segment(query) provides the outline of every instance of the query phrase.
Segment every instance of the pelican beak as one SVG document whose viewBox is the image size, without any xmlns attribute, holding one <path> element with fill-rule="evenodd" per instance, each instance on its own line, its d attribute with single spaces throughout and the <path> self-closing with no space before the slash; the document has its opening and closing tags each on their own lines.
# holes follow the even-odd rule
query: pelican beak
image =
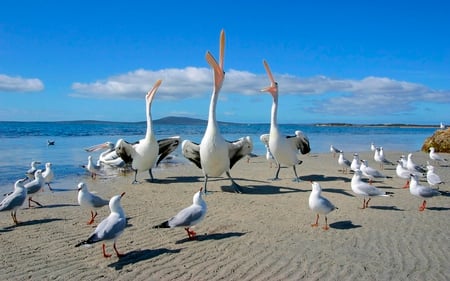
<svg viewBox="0 0 450 281">
<path fill-rule="evenodd" d="M 262 89 L 261 92 L 268 92 L 272 94 L 274 96 L 278 91 L 278 85 L 276 81 L 275 81 L 269 66 L 266 60 L 263 60 L 263 63 L 268 76 L 271 83 L 271 85 L 267 87 Z"/>
<path fill-rule="evenodd" d="M 225 34 L 224 30 L 221 31 L 220 40 L 220 48 L 219 59 L 219 63 L 217 63 L 217 62 L 210 52 L 208 50 L 205 57 L 207 62 L 213 70 L 214 76 L 214 84 L 216 89 L 220 89 L 222 85 L 224 78 L 225 74 L 224 69 L 224 63 L 225 41 Z"/>
<path fill-rule="evenodd" d="M 102 149 L 108 148 L 108 147 L 107 143 L 104 143 L 96 145 L 86 148 L 85 151 L 88 152 L 92 152 Z"/>
<path fill-rule="evenodd" d="M 151 102 L 153 99 L 153 98 L 162 82 L 162 80 L 160 79 L 156 81 L 152 89 L 147 93 L 146 97 L 147 101 Z"/>
</svg>

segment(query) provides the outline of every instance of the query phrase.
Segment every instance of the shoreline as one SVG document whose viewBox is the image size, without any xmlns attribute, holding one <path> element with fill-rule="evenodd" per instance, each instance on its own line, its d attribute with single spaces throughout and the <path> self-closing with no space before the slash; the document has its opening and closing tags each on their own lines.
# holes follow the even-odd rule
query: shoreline
<svg viewBox="0 0 450 281">
<path fill-rule="evenodd" d="M 193 194 L 203 186 L 202 172 L 192 164 L 179 165 L 154 170 L 155 183 L 146 182 L 147 173 L 138 173 L 140 184 L 131 185 L 132 175 L 93 180 L 86 176 L 55 182 L 52 187 L 58 189 L 74 189 L 80 180 L 86 182 L 90 190 L 107 198 L 125 191 L 122 202 L 128 221 L 126 229 L 117 241 L 118 251 L 128 253 L 124 258 L 103 258 L 100 243 L 89 247 L 73 247 L 80 241 L 87 238 L 94 228 L 85 224 L 89 217 L 89 211 L 78 206 L 75 191 L 50 192 L 46 190 L 33 198 L 42 203 L 44 208 L 20 208 L 16 214 L 22 224 L 13 227 L 9 212 L 0 212 L 0 243 L 3 249 L 4 265 L 0 270 L 0 274 L 7 280 L 41 279 L 70 280 L 106 280 L 119 279 L 142 280 L 272 280 L 329 279 L 340 280 L 361 278 L 375 280 L 397 279 L 404 280 L 449 280 L 450 246 L 444 242 L 450 235 L 447 223 L 450 208 L 448 183 L 441 186 L 442 196 L 428 200 L 428 208 L 423 212 L 418 211 L 421 200 L 412 196 L 407 189 L 401 189 L 405 181 L 395 176 L 395 167 L 386 167 L 384 172 L 394 178 L 373 184 L 384 190 L 394 192 L 393 198 L 373 198 L 368 209 L 360 210 L 361 198 L 355 197 L 350 188 L 351 174 L 344 174 L 331 153 L 313 153 L 299 157 L 304 162 L 296 168 L 302 182 L 292 182 L 293 168 L 281 168 L 279 181 L 267 180 L 276 173 L 263 156 L 251 158 L 249 164 L 244 157 L 230 172 L 244 190 L 246 194 L 236 194 L 225 191 L 231 182 L 226 178 L 211 178 L 208 182 L 209 195 L 203 196 L 208 205 L 208 212 L 204 220 L 194 228 L 198 235 L 198 240 L 190 241 L 182 228 L 168 229 L 152 229 L 153 225 L 160 223 L 191 204 Z M 310 180 L 318 181 L 322 186 L 324 195 L 340 209 L 328 214 L 329 231 L 322 230 L 323 220 L 321 215 L 318 228 L 311 227 L 316 215 L 308 208 L 308 199 L 311 189 Z M 444 182 L 450 182 L 450 167 L 435 167 Z M 370 166 L 379 169 L 373 160 L 372 152 L 360 153 L 360 159 L 368 158 Z M 414 153 L 416 163 L 427 163 L 427 153 Z M 107 208 L 101 208 L 95 225 L 110 213 Z M 397 160 L 401 152 L 389 152 L 386 156 L 392 161 Z M 112 243 L 107 243 L 107 251 L 112 253 Z"/>
</svg>

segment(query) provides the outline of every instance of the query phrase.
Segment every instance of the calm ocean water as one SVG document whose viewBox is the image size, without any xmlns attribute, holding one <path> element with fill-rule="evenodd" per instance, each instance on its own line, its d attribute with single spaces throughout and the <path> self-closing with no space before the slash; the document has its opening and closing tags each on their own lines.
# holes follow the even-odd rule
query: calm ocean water
<svg viewBox="0 0 450 281">
<path fill-rule="evenodd" d="M 74 176 L 85 176 L 86 172 L 79 166 L 87 163 L 88 154 L 84 148 L 107 141 L 116 142 L 120 137 L 130 141 L 140 140 L 144 135 L 146 128 L 145 122 L 131 123 L 101 122 L 0 122 L 0 147 L 1 151 L 0 164 L 0 192 L 5 192 L 13 189 L 14 182 L 23 176 L 30 166 L 31 161 L 36 160 L 42 162 L 42 169 L 45 162 L 52 162 L 55 175 L 55 182 L 62 178 Z M 369 151 L 371 142 L 379 146 L 383 146 L 386 151 L 397 151 L 412 152 L 419 151 L 425 138 L 433 134 L 436 128 L 406 127 L 340 126 L 291 125 L 279 125 L 285 134 L 293 134 L 295 130 L 301 130 L 309 137 L 312 149 L 311 153 L 327 153 L 331 144 L 349 153 L 356 152 Z M 247 135 L 252 137 L 254 144 L 254 154 L 264 155 L 266 151 L 264 146 L 259 139 L 260 135 L 269 132 L 269 124 L 228 124 L 220 126 L 222 135 L 229 140 L 234 140 Z M 158 139 L 178 135 L 183 139 L 200 142 L 205 129 L 205 125 L 166 125 L 154 124 L 154 131 Z M 49 139 L 56 141 L 54 146 L 46 146 Z M 180 148 L 175 152 L 182 158 Z M 92 154 L 95 160 L 98 156 L 99 152 Z"/>
</svg>

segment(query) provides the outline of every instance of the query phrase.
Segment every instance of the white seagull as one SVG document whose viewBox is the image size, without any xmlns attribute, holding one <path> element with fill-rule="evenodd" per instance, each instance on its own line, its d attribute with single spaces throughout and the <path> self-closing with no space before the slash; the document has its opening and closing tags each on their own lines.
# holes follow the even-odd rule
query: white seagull
<svg viewBox="0 0 450 281">
<path fill-rule="evenodd" d="M 381 169 L 384 170 L 384 165 L 386 164 L 390 165 L 394 165 L 394 163 L 385 158 L 383 147 L 376 147 L 374 153 L 374 160 L 379 163 Z"/>
<path fill-rule="evenodd" d="M 447 164 L 448 162 L 449 161 L 445 158 L 444 158 L 439 154 L 435 152 L 435 148 L 434 147 L 430 147 L 429 150 L 429 158 L 435 162 L 435 163 L 439 163 L 441 166 L 441 163 L 443 163 Z"/>
<path fill-rule="evenodd" d="M 376 148 L 375 144 L 374 143 L 373 141 L 370 146 L 371 151 L 375 152 Z"/>
<path fill-rule="evenodd" d="M 109 200 L 106 200 L 97 195 L 90 192 L 89 191 L 86 184 L 82 182 L 78 184 L 78 195 L 77 197 L 79 205 L 84 208 L 90 209 L 91 213 L 91 218 L 88 222 L 89 225 L 93 223 L 95 218 L 97 215 L 97 211 L 94 212 L 93 209 L 96 209 L 109 205 Z"/>
<path fill-rule="evenodd" d="M 126 163 L 131 164 L 132 169 L 135 171 L 135 175 L 133 183 L 138 183 L 137 178 L 137 173 L 141 171 L 148 171 L 152 182 L 154 179 L 152 172 L 152 168 L 154 167 L 169 154 L 176 149 L 179 144 L 179 137 L 170 138 L 157 141 L 153 129 L 151 111 L 152 102 L 157 91 L 163 80 L 157 80 L 152 89 L 146 94 L 146 114 L 147 126 L 145 138 L 135 143 L 129 143 L 122 139 L 119 139 L 116 144 L 116 152 Z"/>
<path fill-rule="evenodd" d="M 126 218 L 125 213 L 122 207 L 120 202 L 121 198 L 125 195 L 125 191 L 121 195 L 117 195 L 112 197 L 109 202 L 110 215 L 101 222 L 87 240 L 83 241 L 74 246 L 77 247 L 87 244 L 92 244 L 97 242 L 104 241 L 113 240 L 113 248 L 116 254 L 119 258 L 125 255 L 120 253 L 119 253 L 116 247 L 116 241 L 123 232 L 126 226 Z M 106 258 L 111 257 L 111 254 L 106 254 L 105 243 L 103 243 L 102 248 L 103 256 Z"/>
<path fill-rule="evenodd" d="M 431 187 L 435 187 L 435 186 L 440 184 L 444 184 L 439 175 L 435 173 L 434 168 L 435 167 L 429 164 L 425 167 L 427 167 L 427 173 L 426 177 L 427 181 L 430 186 Z M 439 186 L 436 188 L 439 189 Z"/>
<path fill-rule="evenodd" d="M 216 107 L 222 85 L 225 77 L 224 64 L 225 32 L 222 30 L 220 38 L 220 47 L 219 64 L 208 50 L 206 54 L 206 59 L 213 70 L 214 84 L 209 109 L 208 121 L 206 130 L 200 144 L 195 143 L 189 140 L 184 140 L 182 144 L 182 152 L 184 156 L 202 170 L 204 175 L 204 192 L 207 193 L 207 183 L 209 177 L 218 177 L 225 173 L 230 180 L 233 188 L 236 193 L 242 193 L 241 187 L 234 181 L 230 174 L 230 170 L 236 162 L 251 152 L 253 148 L 252 139 L 248 136 L 232 142 L 225 140 L 221 134 L 216 118 Z"/>
<path fill-rule="evenodd" d="M 336 154 L 340 152 L 340 149 L 339 149 L 332 145 L 330 145 L 330 151 L 333 155 L 333 158 L 335 158 Z"/>
<path fill-rule="evenodd" d="M 45 183 L 42 175 L 42 171 L 41 170 L 37 170 L 34 175 L 35 179 L 25 184 L 24 187 L 26 188 L 28 196 L 29 196 L 28 201 L 28 205 L 30 209 L 31 207 L 31 202 L 33 202 L 39 206 L 42 207 L 42 205 L 38 202 L 32 199 L 32 194 L 34 194 L 42 190 L 43 187 Z"/>
<path fill-rule="evenodd" d="M 200 190 L 194 194 L 193 199 L 193 203 L 190 207 L 185 208 L 173 217 L 166 221 L 160 224 L 153 227 L 154 228 L 163 228 L 184 227 L 188 235 L 189 239 L 195 239 L 196 233 L 189 228 L 197 224 L 204 219 L 207 211 L 207 206 L 206 202 L 202 199 L 202 187 Z"/>
<path fill-rule="evenodd" d="M 426 170 L 422 167 L 416 164 L 413 160 L 413 154 L 411 153 L 409 153 L 407 158 L 407 162 L 406 167 L 410 172 L 414 174 L 419 173 L 423 174 L 426 173 Z"/>
<path fill-rule="evenodd" d="M 45 168 L 42 172 L 42 175 L 44 179 L 44 184 L 45 182 L 48 186 L 51 191 L 52 189 L 50 185 L 51 182 L 54 178 L 54 173 L 52 167 L 52 163 L 48 162 L 45 164 Z"/>
<path fill-rule="evenodd" d="M 352 178 L 351 183 L 351 188 L 354 193 L 359 196 L 363 196 L 363 204 L 362 209 L 368 208 L 368 204 L 372 197 L 376 197 L 381 196 L 387 197 L 392 196 L 393 192 L 385 192 L 367 183 L 362 181 L 361 177 L 362 173 L 361 170 L 356 170 Z M 366 197 L 370 198 L 366 202 Z"/>
<path fill-rule="evenodd" d="M 398 160 L 397 163 L 398 163 L 396 167 L 396 174 L 399 178 L 406 179 L 406 183 L 405 184 L 402 188 L 409 188 L 410 180 L 411 176 L 411 172 L 406 168 L 405 167 L 402 160 Z"/>
<path fill-rule="evenodd" d="M 376 179 L 385 179 L 389 177 L 383 174 L 379 171 L 369 166 L 368 161 L 366 160 L 361 160 L 362 165 L 361 163 L 360 169 L 363 175 L 369 179 L 369 183 L 371 183 Z"/>
<path fill-rule="evenodd" d="M 17 180 L 15 183 L 14 187 L 14 191 L 6 196 L 0 203 L 0 211 L 11 211 L 11 216 L 13 220 L 13 221 L 16 225 L 20 222 L 17 220 L 16 213 L 18 209 L 22 206 L 27 196 L 27 191 L 25 187 L 24 186 L 24 182 L 29 179 L 27 178 L 22 178 L 24 179 Z"/>
<path fill-rule="evenodd" d="M 353 159 L 351 163 L 350 168 L 353 172 L 354 171 L 358 169 L 360 169 L 361 166 L 359 157 L 358 153 L 354 153 L 353 155 Z"/>
<path fill-rule="evenodd" d="M 299 182 L 299 179 L 296 170 L 296 165 L 302 164 L 302 161 L 298 159 L 297 155 L 299 151 L 303 154 L 306 154 L 310 152 L 310 147 L 309 138 L 300 131 L 295 131 L 295 135 L 291 136 L 286 136 L 282 135 L 277 123 L 278 97 L 279 97 L 278 88 L 278 83 L 275 81 L 267 61 L 264 60 L 263 63 L 269 79 L 271 83 L 269 86 L 261 90 L 263 92 L 267 92 L 272 95 L 273 101 L 271 111 L 271 120 L 269 136 L 269 148 L 278 165 L 277 171 L 273 180 L 277 180 L 279 179 L 278 175 L 281 167 L 281 165 L 292 166 L 295 176 L 294 180 Z"/>
<path fill-rule="evenodd" d="M 422 204 L 419 208 L 419 211 L 424 211 L 426 208 L 426 199 L 431 198 L 435 196 L 439 196 L 440 192 L 436 190 L 426 186 L 420 185 L 418 180 L 418 176 L 414 174 L 411 174 L 411 180 L 409 189 L 411 194 L 422 199 L 424 199 Z"/>
<path fill-rule="evenodd" d="M 266 159 L 270 164 L 270 168 L 272 168 L 272 163 L 276 161 L 275 160 L 271 152 L 270 153 L 269 142 L 269 134 L 264 134 L 260 136 L 261 143 L 262 142 L 263 142 L 265 146 L 266 150 Z"/>
<path fill-rule="evenodd" d="M 336 209 L 337 209 L 329 200 L 321 195 L 322 188 L 321 188 L 320 184 L 316 182 L 312 182 L 312 191 L 309 197 L 309 207 L 312 211 L 316 213 L 316 220 L 314 224 L 311 224 L 312 227 L 318 227 L 319 215 L 320 214 L 324 215 L 325 219 L 325 225 L 323 228 L 324 230 L 328 230 L 329 228 L 327 221 L 327 214 Z"/>
<path fill-rule="evenodd" d="M 347 159 L 345 158 L 344 153 L 342 150 L 339 152 L 338 163 L 341 167 L 342 165 L 342 172 L 345 173 L 346 173 L 348 168 L 351 166 L 351 162 Z"/>
<path fill-rule="evenodd" d="M 37 169 L 37 165 L 42 163 L 38 161 L 32 161 L 30 165 L 31 165 L 30 169 L 28 171 L 27 169 L 26 175 L 31 179 L 35 178 L 34 177 L 34 173 L 35 173 Z"/>
<path fill-rule="evenodd" d="M 84 167 L 87 171 L 91 173 L 91 178 L 94 179 L 96 178 L 97 174 L 102 174 L 101 167 L 101 166 L 96 163 L 94 163 L 91 155 L 88 156 L 88 161 L 87 165 L 83 165 L 82 167 Z"/>
</svg>

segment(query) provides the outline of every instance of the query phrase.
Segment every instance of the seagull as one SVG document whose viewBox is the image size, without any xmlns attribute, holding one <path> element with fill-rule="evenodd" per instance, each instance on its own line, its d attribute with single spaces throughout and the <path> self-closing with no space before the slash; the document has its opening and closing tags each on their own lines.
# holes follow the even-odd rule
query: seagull
<svg viewBox="0 0 450 281">
<path fill-rule="evenodd" d="M 330 152 L 333 153 L 333 158 L 335 158 L 337 152 L 338 153 L 340 152 L 340 149 L 337 148 L 332 145 L 330 145 Z"/>
<path fill-rule="evenodd" d="M 16 213 L 18 209 L 22 206 L 27 196 L 27 191 L 25 187 L 24 186 L 24 182 L 29 179 L 27 178 L 22 178 L 24 179 L 17 180 L 15 183 L 14 187 L 14 191 L 5 197 L 0 203 L 0 211 L 11 211 L 11 216 L 13 220 L 13 221 L 17 226 L 19 223 L 18 219 L 17 221 Z"/>
<path fill-rule="evenodd" d="M 78 197 L 77 197 L 79 205 L 85 208 L 87 208 L 91 209 L 91 218 L 88 222 L 87 224 L 89 225 L 93 223 L 95 218 L 97 215 L 97 211 L 92 211 L 92 209 L 96 209 L 105 206 L 109 205 L 109 200 L 106 200 L 90 192 L 89 191 L 86 184 L 82 182 L 81 181 L 78 185 Z"/>
<path fill-rule="evenodd" d="M 411 175 L 410 177 L 411 173 L 408 169 L 407 170 L 404 166 L 403 162 L 400 160 L 398 160 L 397 163 L 398 163 L 396 167 L 396 173 L 399 178 L 406 179 L 406 183 L 405 184 L 402 188 L 409 188 L 410 181 Z"/>
<path fill-rule="evenodd" d="M 207 183 L 209 177 L 217 177 L 225 173 L 230 180 L 233 188 L 236 193 L 242 193 L 242 189 L 233 179 L 230 174 L 230 169 L 242 158 L 250 153 L 253 148 L 252 139 L 248 136 L 244 137 L 232 142 L 225 140 L 220 131 L 216 118 L 216 108 L 220 90 L 222 86 L 225 77 L 224 66 L 224 58 L 225 34 L 223 29 L 220 36 L 220 47 L 219 64 L 208 50 L 206 54 L 206 60 L 213 70 L 214 84 L 209 109 L 208 121 L 206 130 L 200 144 L 185 139 L 182 144 L 182 150 L 183 156 L 195 164 L 198 168 L 202 169 L 204 176 L 204 192 L 207 193 Z"/>
<path fill-rule="evenodd" d="M 120 168 L 125 166 L 125 162 L 117 153 L 115 149 L 115 144 L 111 142 L 107 142 L 103 143 L 86 148 L 85 151 L 90 152 L 94 152 L 103 149 L 107 149 L 99 155 L 99 159 L 97 163 L 97 165 L 105 164 L 106 165 L 117 168 Z"/>
<path fill-rule="evenodd" d="M 197 224 L 204 219 L 207 211 L 207 206 L 206 202 L 202 199 L 202 187 L 200 190 L 194 194 L 193 199 L 193 203 L 190 207 L 185 208 L 173 217 L 166 221 L 160 224 L 153 227 L 154 228 L 163 228 L 184 227 L 190 240 L 195 239 L 196 233 L 189 228 Z"/>
<path fill-rule="evenodd" d="M 411 174 L 411 178 L 410 187 L 409 189 L 411 194 L 422 199 L 424 199 L 422 204 L 419 208 L 419 211 L 424 211 L 426 208 L 426 199 L 436 196 L 440 196 L 440 192 L 432 188 L 420 185 L 418 180 L 418 176 L 414 174 Z"/>
<path fill-rule="evenodd" d="M 42 205 L 38 202 L 34 200 L 32 200 L 32 194 L 34 194 L 40 191 L 43 187 L 45 183 L 44 181 L 45 181 L 42 175 L 42 171 L 41 170 L 37 170 L 34 175 L 35 179 L 30 182 L 26 183 L 24 186 L 26 189 L 29 196 L 28 201 L 29 208 L 31 208 L 31 202 L 33 202 L 39 206 L 42 207 Z"/>
<path fill-rule="evenodd" d="M 378 147 L 375 149 L 374 156 L 374 160 L 380 164 L 380 167 L 383 171 L 384 169 L 384 165 L 386 164 L 390 165 L 394 165 L 394 163 L 385 158 L 383 147 Z"/>
<path fill-rule="evenodd" d="M 44 183 L 46 183 L 51 191 L 52 189 L 50 185 L 50 184 L 54 177 L 54 173 L 52 169 L 52 163 L 48 162 L 45 164 L 45 168 L 42 172 L 42 175 L 44 179 Z"/>
<path fill-rule="evenodd" d="M 443 130 L 447 127 L 441 122 L 440 123 L 440 129 Z"/>
<path fill-rule="evenodd" d="M 156 93 L 162 82 L 162 80 L 157 80 L 151 90 L 146 94 L 146 112 L 147 126 L 145 138 L 135 143 L 130 143 L 122 139 L 118 140 L 115 147 L 117 153 L 126 163 L 130 164 L 135 173 L 133 184 L 138 183 L 137 178 L 137 173 L 141 171 L 148 171 L 152 182 L 154 179 L 152 172 L 152 168 L 154 167 L 169 154 L 178 147 L 180 139 L 178 136 L 157 141 L 153 129 L 151 111 L 152 102 Z"/>
<path fill-rule="evenodd" d="M 269 136 L 269 148 L 278 165 L 277 171 L 273 180 L 277 180 L 279 179 L 278 175 L 282 165 L 292 166 L 295 176 L 294 180 L 298 182 L 299 180 L 296 170 L 296 165 L 302 164 L 302 161 L 298 159 L 297 155 L 299 151 L 303 154 L 306 154 L 310 152 L 310 145 L 308 137 L 300 131 L 295 131 L 295 135 L 291 136 L 285 136 L 281 133 L 277 123 L 278 99 L 279 95 L 278 90 L 278 83 L 275 81 L 267 61 L 264 60 L 263 63 L 269 79 L 271 83 L 269 86 L 261 90 L 263 92 L 267 92 L 272 95 L 273 101 L 271 111 L 271 122 Z"/>
<path fill-rule="evenodd" d="M 275 162 L 275 160 L 271 152 L 270 153 L 269 142 L 269 134 L 264 134 L 260 136 L 260 140 L 264 143 L 266 150 L 266 158 L 267 160 L 270 164 L 270 168 L 272 168 L 272 162 Z"/>
<path fill-rule="evenodd" d="M 351 183 L 351 188 L 354 193 L 359 196 L 363 196 L 363 204 L 362 209 L 368 208 L 368 204 L 372 197 L 382 196 L 387 197 L 392 196 L 393 192 L 385 192 L 367 183 L 362 181 L 361 178 L 362 173 L 361 170 L 356 170 L 352 178 Z M 366 202 L 366 197 L 370 197 L 369 198 Z"/>
<path fill-rule="evenodd" d="M 354 171 L 358 169 L 360 169 L 361 163 L 360 165 L 360 161 L 358 153 L 354 153 L 353 155 L 353 159 L 351 163 L 350 168 L 353 172 Z"/>
<path fill-rule="evenodd" d="M 342 170 L 343 173 L 346 173 L 348 168 L 351 166 L 351 162 L 347 159 L 345 158 L 344 153 L 342 150 L 339 152 L 338 163 L 339 165 L 343 167 Z"/>
<path fill-rule="evenodd" d="M 87 171 L 91 173 L 91 178 L 94 179 L 95 179 L 97 174 L 102 174 L 101 170 L 101 166 L 93 162 L 92 157 L 90 154 L 88 157 L 88 164 L 83 166 Z"/>
<path fill-rule="evenodd" d="M 438 164 L 444 163 L 448 164 L 448 160 L 442 157 L 442 156 L 435 152 L 435 148 L 434 147 L 430 147 L 429 150 L 429 158 L 435 162 L 436 163 L 440 163 Z"/>
<path fill-rule="evenodd" d="M 413 154 L 411 153 L 409 153 L 407 158 L 407 162 L 406 167 L 411 173 L 416 174 L 414 173 L 419 173 L 423 174 L 426 173 L 426 170 L 422 167 L 416 164 L 413 160 Z"/>
<path fill-rule="evenodd" d="M 320 184 L 316 182 L 311 182 L 312 184 L 312 191 L 309 197 L 309 207 L 312 211 L 316 213 L 316 220 L 314 224 L 311 224 L 312 227 L 316 227 L 318 226 L 319 214 L 323 214 L 325 218 L 325 225 L 323 228 L 324 230 L 328 230 L 329 228 L 327 221 L 327 214 L 336 209 L 337 209 L 329 200 L 321 195 L 321 191 L 322 191 Z"/>
<path fill-rule="evenodd" d="M 117 195 L 112 197 L 109 202 L 110 215 L 101 222 L 87 240 L 82 241 L 74 246 L 77 247 L 87 244 L 92 244 L 97 242 L 104 241 L 113 240 L 113 248 L 118 258 L 125 256 L 124 254 L 119 253 L 116 247 L 116 241 L 123 232 L 126 226 L 126 220 L 125 213 L 120 203 L 121 199 L 125 194 L 125 191 L 121 195 Z M 103 256 L 106 258 L 111 257 L 111 254 L 106 254 L 105 243 L 103 243 L 102 248 Z"/>
<path fill-rule="evenodd" d="M 429 164 L 425 167 L 427 167 L 427 176 L 426 174 L 427 181 L 431 188 L 437 185 L 445 183 L 441 180 L 441 179 L 439 175 L 435 173 L 434 168 L 435 167 Z M 440 187 L 436 188 L 439 189 L 439 188 Z"/>
<path fill-rule="evenodd" d="M 369 166 L 369 165 L 367 160 L 361 160 L 362 165 L 361 163 L 360 169 L 362 173 L 365 177 L 369 178 L 369 182 L 370 184 L 372 183 L 374 179 L 384 179 L 389 178 L 383 174 L 379 171 Z"/>
<path fill-rule="evenodd" d="M 31 164 L 31 166 L 29 170 L 27 170 L 26 175 L 29 177 L 27 178 L 33 179 L 34 177 L 34 173 L 36 172 L 37 168 L 36 166 L 42 163 L 38 161 L 32 161 Z"/>
<path fill-rule="evenodd" d="M 373 143 L 375 142 L 372 142 L 370 147 L 371 151 L 375 152 L 376 148 L 375 144 Z"/>
</svg>

